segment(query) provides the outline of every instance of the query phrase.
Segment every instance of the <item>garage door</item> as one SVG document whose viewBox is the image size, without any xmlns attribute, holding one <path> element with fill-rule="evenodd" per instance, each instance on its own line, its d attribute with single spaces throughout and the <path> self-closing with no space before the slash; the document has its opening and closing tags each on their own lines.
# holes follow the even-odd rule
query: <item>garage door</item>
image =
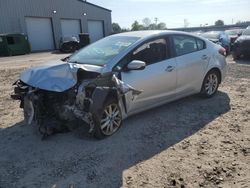
<svg viewBox="0 0 250 188">
<path fill-rule="evenodd" d="M 88 21 L 88 32 L 90 36 L 90 42 L 92 43 L 104 37 L 103 25 L 103 21 Z"/>
<path fill-rule="evenodd" d="M 79 33 L 81 33 L 80 20 L 75 20 L 65 19 L 61 19 L 61 26 L 62 32 L 62 36 L 74 36 L 78 38 L 79 37 Z"/>
<path fill-rule="evenodd" d="M 31 47 L 32 51 L 37 51 L 50 50 L 54 49 L 54 44 L 53 33 L 52 28 L 51 19 L 47 18 L 26 18 L 27 34 L 28 34 L 29 42 L 31 43 Z"/>
</svg>

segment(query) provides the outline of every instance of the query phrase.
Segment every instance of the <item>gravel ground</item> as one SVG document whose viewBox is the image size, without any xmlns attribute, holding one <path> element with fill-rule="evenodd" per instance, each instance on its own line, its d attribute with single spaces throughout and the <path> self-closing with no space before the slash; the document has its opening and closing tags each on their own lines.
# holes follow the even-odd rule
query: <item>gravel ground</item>
<svg viewBox="0 0 250 188">
<path fill-rule="evenodd" d="M 36 127 L 28 126 L 23 123 L 22 111 L 20 110 L 17 102 L 10 99 L 10 94 L 12 90 L 11 84 L 16 80 L 23 69 L 50 60 L 62 58 L 67 55 L 44 53 L 6 58 L 0 58 L 0 139 L 0 188 L 20 187 L 24 188 L 45 187 L 62 188 L 103 187 L 107 188 L 118 187 L 224 187 L 250 187 L 250 71 L 250 60 L 235 62 L 230 57 L 228 57 L 228 75 L 225 81 L 221 86 L 217 95 L 210 99 L 202 99 L 197 96 L 188 97 L 142 113 L 127 119 L 118 133 L 109 138 L 98 141 L 89 136 L 85 127 L 80 127 L 68 134 L 57 134 L 42 142 Z"/>
</svg>

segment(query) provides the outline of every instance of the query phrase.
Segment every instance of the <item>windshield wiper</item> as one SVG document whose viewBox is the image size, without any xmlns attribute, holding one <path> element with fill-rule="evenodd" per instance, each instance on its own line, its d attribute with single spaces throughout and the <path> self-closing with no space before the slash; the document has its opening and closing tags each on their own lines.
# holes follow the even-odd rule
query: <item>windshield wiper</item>
<svg viewBox="0 0 250 188">
<path fill-rule="evenodd" d="M 102 67 L 106 66 L 104 65 L 94 64 L 90 63 L 86 63 L 75 61 L 66 61 L 69 63 L 79 64 L 84 65 L 92 65 Z"/>
</svg>

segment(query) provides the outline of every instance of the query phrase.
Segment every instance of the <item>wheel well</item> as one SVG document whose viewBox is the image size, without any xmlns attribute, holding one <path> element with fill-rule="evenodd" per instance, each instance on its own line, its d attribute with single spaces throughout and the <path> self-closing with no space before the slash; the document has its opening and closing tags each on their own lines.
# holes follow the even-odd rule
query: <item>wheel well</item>
<svg viewBox="0 0 250 188">
<path fill-rule="evenodd" d="M 219 79 L 219 85 L 221 82 L 221 72 L 219 68 L 213 68 L 209 71 L 208 72 L 208 73 L 212 71 L 214 71 L 218 73 Z"/>
<path fill-rule="evenodd" d="M 118 96 L 116 90 L 112 90 L 108 95 L 106 98 L 106 101 L 112 99 L 114 99 L 118 104 Z"/>
</svg>

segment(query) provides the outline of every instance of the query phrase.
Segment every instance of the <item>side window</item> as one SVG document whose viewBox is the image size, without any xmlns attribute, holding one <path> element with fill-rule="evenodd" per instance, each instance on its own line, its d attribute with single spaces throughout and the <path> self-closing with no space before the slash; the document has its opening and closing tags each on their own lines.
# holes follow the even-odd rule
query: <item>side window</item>
<svg viewBox="0 0 250 188">
<path fill-rule="evenodd" d="M 173 40 L 175 51 L 177 56 L 179 56 L 190 53 L 194 52 L 198 50 L 196 42 L 196 39 L 193 37 L 183 35 L 179 35 L 177 36 L 173 36 Z"/>
<path fill-rule="evenodd" d="M 4 41 L 3 40 L 1 36 L 0 39 L 0 43 Z"/>
<path fill-rule="evenodd" d="M 7 37 L 7 40 L 8 44 L 14 44 L 14 37 Z"/>
<path fill-rule="evenodd" d="M 140 60 L 146 62 L 147 66 L 148 65 L 159 62 L 168 58 L 169 58 L 169 54 L 167 50 L 167 44 L 165 39 L 158 39 L 144 44 L 135 50 L 132 54 L 132 60 Z"/>
<path fill-rule="evenodd" d="M 203 40 L 197 39 L 196 38 L 198 49 L 198 50 L 202 50 L 206 48 L 205 42 Z"/>
<path fill-rule="evenodd" d="M 19 37 L 7 37 L 7 41 L 9 45 L 20 43 L 21 41 Z"/>
</svg>

